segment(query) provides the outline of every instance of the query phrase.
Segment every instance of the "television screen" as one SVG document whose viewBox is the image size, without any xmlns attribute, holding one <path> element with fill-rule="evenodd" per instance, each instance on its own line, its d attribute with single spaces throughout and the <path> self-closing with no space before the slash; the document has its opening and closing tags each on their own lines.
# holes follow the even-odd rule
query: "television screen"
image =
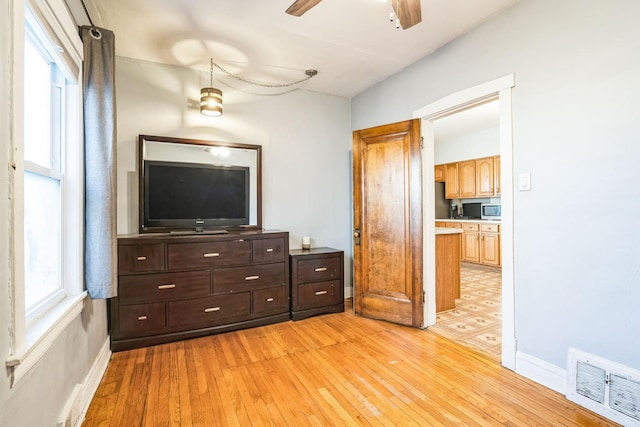
<svg viewBox="0 0 640 427">
<path fill-rule="evenodd" d="M 220 166 L 216 165 L 159 161 L 144 161 L 144 228 L 154 227 L 182 229 L 187 228 L 205 228 L 214 226 L 237 226 L 249 224 L 249 168 L 238 166 Z"/>
</svg>

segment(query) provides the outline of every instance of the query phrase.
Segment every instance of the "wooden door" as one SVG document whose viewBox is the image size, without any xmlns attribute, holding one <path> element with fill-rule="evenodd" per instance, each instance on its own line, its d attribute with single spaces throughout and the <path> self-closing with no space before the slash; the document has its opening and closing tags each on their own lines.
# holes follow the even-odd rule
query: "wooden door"
<svg viewBox="0 0 640 427">
<path fill-rule="evenodd" d="M 354 307 L 356 314 L 416 327 L 423 327 L 422 233 L 422 202 L 420 136 L 420 120 L 412 120 L 353 132 L 354 200 Z"/>
<path fill-rule="evenodd" d="M 494 159 L 494 176 L 495 176 L 494 180 L 495 194 L 500 196 L 501 192 L 501 181 L 500 166 L 501 168 L 500 156 L 496 156 Z"/>
<path fill-rule="evenodd" d="M 435 165 L 434 168 L 434 181 L 437 182 L 445 182 L 445 176 L 444 165 Z"/>
<path fill-rule="evenodd" d="M 490 197 L 494 195 L 494 157 L 476 159 L 476 197 Z"/>
</svg>

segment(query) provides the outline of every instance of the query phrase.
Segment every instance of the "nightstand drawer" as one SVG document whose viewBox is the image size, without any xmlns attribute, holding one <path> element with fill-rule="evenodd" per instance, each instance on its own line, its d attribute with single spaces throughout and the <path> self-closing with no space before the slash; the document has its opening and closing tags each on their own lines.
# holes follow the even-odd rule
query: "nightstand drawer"
<svg viewBox="0 0 640 427">
<path fill-rule="evenodd" d="M 288 311 L 289 301 L 287 295 L 287 286 L 278 286 L 280 287 L 269 288 L 258 290 L 252 292 L 253 314 L 262 314 L 270 312 L 284 312 Z"/>
<path fill-rule="evenodd" d="M 241 292 L 249 290 L 275 286 L 285 284 L 285 262 L 280 263 L 268 264 L 242 267 L 218 268 L 213 271 L 213 289 L 214 293 L 232 292 Z"/>
<path fill-rule="evenodd" d="M 239 321 L 247 319 L 250 314 L 251 299 L 250 292 L 245 292 L 237 294 L 207 297 L 197 299 L 168 302 L 168 324 L 170 328 L 177 328 L 186 327 L 201 328 Z"/>
<path fill-rule="evenodd" d="M 276 239 L 264 239 L 254 240 L 252 243 L 252 259 L 254 263 L 285 261 L 285 244 L 284 239 L 280 238 Z"/>
<path fill-rule="evenodd" d="M 119 308 L 119 320 L 120 334 L 122 337 L 129 338 L 155 334 L 166 328 L 165 303 L 152 303 L 150 304 L 144 304 L 121 306 Z"/>
<path fill-rule="evenodd" d="M 143 275 L 120 276 L 119 294 L 118 295 L 120 304 L 130 304 L 143 302 L 164 301 L 176 299 L 182 299 L 194 297 L 206 296 L 211 293 L 210 274 L 210 270 L 203 270 L 201 271 L 196 271 L 169 273 L 163 273 Z"/>
<path fill-rule="evenodd" d="M 163 271 L 165 268 L 165 244 L 140 244 L 138 245 L 120 245 L 118 248 L 118 268 L 119 274 L 139 273 L 146 272 Z"/>
<path fill-rule="evenodd" d="M 341 277 L 341 272 L 340 257 L 336 256 L 337 257 L 328 257 L 312 259 L 303 259 L 299 260 L 297 265 L 298 279 L 298 283 L 338 279 Z"/>
<path fill-rule="evenodd" d="M 297 291 L 297 305 L 294 305 L 293 310 L 302 310 L 319 307 L 342 303 L 339 280 L 334 280 L 332 281 L 317 282 L 299 285 Z"/>
<path fill-rule="evenodd" d="M 197 243 L 186 243 L 168 244 L 167 255 L 168 253 L 168 268 L 172 270 L 179 269 L 191 269 L 230 265 L 234 265 L 247 264 L 251 262 L 251 241 L 237 240 L 235 241 Z"/>
</svg>

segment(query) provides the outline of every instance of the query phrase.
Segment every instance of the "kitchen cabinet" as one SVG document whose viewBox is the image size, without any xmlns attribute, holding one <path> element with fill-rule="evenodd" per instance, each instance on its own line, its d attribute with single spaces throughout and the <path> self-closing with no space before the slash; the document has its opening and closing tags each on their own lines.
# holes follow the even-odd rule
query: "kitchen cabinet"
<svg viewBox="0 0 640 427">
<path fill-rule="evenodd" d="M 463 230 L 462 241 L 462 253 L 461 257 L 462 261 L 492 266 L 501 266 L 501 255 L 500 225 L 496 224 L 469 222 L 465 221 L 460 223 L 450 222 L 445 223 L 448 228 L 454 224 L 460 224 Z"/>
<path fill-rule="evenodd" d="M 501 162 L 500 160 L 500 156 L 495 156 L 494 159 L 494 179 L 495 195 L 498 196 L 501 194 L 501 179 L 500 166 Z"/>
<path fill-rule="evenodd" d="M 500 195 L 500 156 L 493 156 L 484 158 L 474 159 L 434 166 L 434 178 L 436 182 L 445 182 L 445 199 L 491 197 Z"/>
<path fill-rule="evenodd" d="M 445 182 L 445 198 L 448 199 L 460 198 L 459 187 L 459 162 L 444 164 Z"/>
<path fill-rule="evenodd" d="M 475 159 L 476 186 L 475 193 L 476 197 L 490 197 L 494 195 L 495 188 L 494 163 L 494 157 Z"/>
<path fill-rule="evenodd" d="M 462 242 L 462 261 L 477 263 L 480 263 L 480 248 L 479 244 L 480 240 L 479 231 L 479 223 L 463 223 L 462 226 L 463 231 Z"/>
<path fill-rule="evenodd" d="M 460 161 L 459 164 L 459 197 L 462 198 L 476 197 L 476 160 Z"/>
<path fill-rule="evenodd" d="M 499 224 L 480 224 L 480 263 L 486 265 L 499 266 L 501 265 L 500 248 L 500 243 Z"/>
</svg>

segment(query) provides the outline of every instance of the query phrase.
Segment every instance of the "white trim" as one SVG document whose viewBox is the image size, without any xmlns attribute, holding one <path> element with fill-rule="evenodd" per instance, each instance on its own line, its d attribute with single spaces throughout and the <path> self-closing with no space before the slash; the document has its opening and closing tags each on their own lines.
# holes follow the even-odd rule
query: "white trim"
<svg viewBox="0 0 640 427">
<path fill-rule="evenodd" d="M 90 404 L 95 394 L 103 376 L 106 371 L 111 356 L 110 345 L 110 340 L 108 336 L 91 368 L 83 382 L 75 387 L 59 417 L 56 427 L 76 426 L 80 426 L 83 422 Z"/>
<path fill-rule="evenodd" d="M 567 374 L 565 370 L 547 362 L 522 352 L 518 351 L 516 354 L 516 373 L 532 380 L 563 395 L 565 394 L 567 382 Z"/>
<path fill-rule="evenodd" d="M 18 350 L 6 359 L 6 366 L 10 368 L 11 374 L 11 387 L 13 388 L 40 359 L 44 354 L 53 344 L 71 322 L 78 317 L 84 308 L 87 291 L 77 295 L 69 297 L 58 304 L 44 316 L 36 321 L 29 327 L 26 337 L 26 343 L 24 348 Z"/>
<path fill-rule="evenodd" d="M 476 104 L 477 100 L 485 98 L 501 91 L 515 86 L 515 75 L 511 74 L 467 89 L 465 89 L 447 96 L 414 111 L 413 118 L 429 118 L 434 119 L 436 114 L 438 116 L 448 115 L 453 110 L 457 110 L 470 103 Z"/>
<path fill-rule="evenodd" d="M 433 181 L 434 149 L 434 141 L 432 125 L 435 119 L 469 108 L 493 98 L 499 99 L 500 109 L 500 144 L 501 166 L 501 198 L 503 213 L 501 230 L 502 272 L 502 365 L 512 370 L 516 369 L 516 351 L 513 255 L 514 251 L 513 228 L 513 193 L 512 176 L 513 150 L 511 96 L 511 89 L 515 84 L 515 76 L 511 74 L 483 84 L 454 93 L 413 112 L 413 118 L 422 118 L 422 125 L 425 149 L 422 150 L 424 200 L 432 200 L 434 196 Z M 423 219 L 425 223 L 423 241 L 424 271 L 424 288 L 426 295 L 426 302 L 424 306 L 424 326 L 435 325 L 435 236 L 435 218 L 432 209 L 423 209 Z"/>
</svg>

